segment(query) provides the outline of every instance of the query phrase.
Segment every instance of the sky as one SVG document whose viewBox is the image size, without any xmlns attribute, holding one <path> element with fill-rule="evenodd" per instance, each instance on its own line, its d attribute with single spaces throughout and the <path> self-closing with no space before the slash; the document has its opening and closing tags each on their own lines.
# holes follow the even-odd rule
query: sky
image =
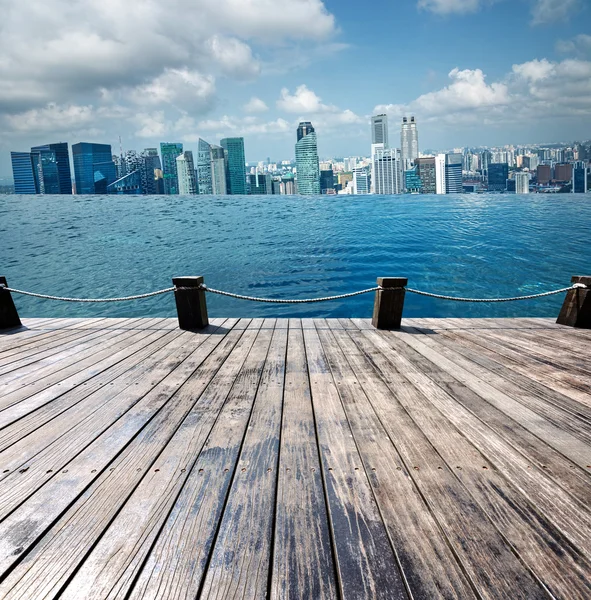
<svg viewBox="0 0 591 600">
<path fill-rule="evenodd" d="M 311 120 L 318 134 L 320 158 L 370 154 L 370 115 L 386 112 L 390 121 L 390 146 L 397 146 L 402 115 L 416 116 L 421 150 L 443 150 L 466 146 L 553 142 L 591 139 L 591 4 L 590 0 L 267 0 L 18 0 L 0 0 L 0 174 L 10 174 L 10 150 L 28 150 L 30 146 L 59 141 L 110 143 L 118 154 L 120 135 L 124 150 L 158 146 L 161 141 L 182 142 L 187 150 L 196 149 L 198 137 L 217 144 L 222 137 L 244 136 L 247 161 L 293 159 L 297 125 L 300 120 Z"/>
</svg>

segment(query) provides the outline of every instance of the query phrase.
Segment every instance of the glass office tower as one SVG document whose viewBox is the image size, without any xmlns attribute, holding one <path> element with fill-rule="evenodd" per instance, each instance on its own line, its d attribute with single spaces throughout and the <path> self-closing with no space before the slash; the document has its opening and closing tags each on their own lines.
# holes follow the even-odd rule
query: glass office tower
<svg viewBox="0 0 591 600">
<path fill-rule="evenodd" d="M 247 194 L 245 159 L 244 140 L 241 136 L 234 138 L 225 138 L 220 141 L 220 146 L 225 150 L 227 194 L 235 195 L 243 195 Z"/>
</svg>

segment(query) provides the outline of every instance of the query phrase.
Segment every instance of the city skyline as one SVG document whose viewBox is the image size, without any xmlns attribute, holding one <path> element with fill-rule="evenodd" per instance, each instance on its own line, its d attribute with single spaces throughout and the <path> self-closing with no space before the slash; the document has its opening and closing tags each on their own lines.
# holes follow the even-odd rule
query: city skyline
<svg viewBox="0 0 591 600">
<path fill-rule="evenodd" d="M 120 135 L 128 148 L 155 147 L 161 140 L 174 139 L 188 147 L 199 140 L 248 137 L 247 160 L 290 156 L 293 130 L 302 119 L 312 121 L 319 132 L 319 155 L 364 155 L 367 123 L 372 115 L 385 113 L 394 121 L 407 113 L 426 126 L 420 142 L 424 148 L 554 142 L 591 136 L 591 37 L 588 33 L 591 7 L 581 0 L 529 0 L 485 2 L 481 0 L 375 0 L 360 20 L 358 5 L 348 0 L 277 0 L 272 6 L 257 0 L 244 5 L 233 0 L 178 0 L 173 12 L 155 3 L 152 10 L 131 16 L 124 0 L 114 0 L 104 5 L 82 0 L 73 6 L 65 0 L 48 0 L 43 5 L 31 0 L 6 5 L 3 20 L 5 33 L 0 44 L 5 59 L 0 65 L 0 175 L 10 173 L 7 151 L 32 147 L 40 139 L 82 141 L 91 139 L 116 146 Z M 392 54 L 389 42 L 393 34 L 404 52 Z M 498 44 L 499 31 L 511 44 Z"/>
</svg>

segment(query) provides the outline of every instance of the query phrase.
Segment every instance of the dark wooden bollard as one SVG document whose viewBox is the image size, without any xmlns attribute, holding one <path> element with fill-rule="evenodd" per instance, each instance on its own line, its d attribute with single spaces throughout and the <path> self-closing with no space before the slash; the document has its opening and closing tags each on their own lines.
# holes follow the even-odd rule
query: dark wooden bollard
<svg viewBox="0 0 591 600">
<path fill-rule="evenodd" d="M 209 325 L 206 302 L 205 291 L 199 287 L 204 283 L 204 278 L 200 276 L 198 277 L 183 277 L 173 278 L 173 285 L 177 288 L 175 291 L 175 298 L 180 329 L 189 330 L 203 329 Z"/>
<path fill-rule="evenodd" d="M 376 291 L 372 323 L 375 328 L 380 329 L 399 329 L 401 325 L 402 316 L 405 294 L 405 287 L 408 282 L 408 278 L 377 278 L 377 284 L 385 289 Z"/>
<path fill-rule="evenodd" d="M 4 329 L 20 327 L 23 326 L 21 322 L 10 292 L 2 288 L 2 285 L 8 286 L 6 278 L 0 275 L 0 329 Z"/>
<path fill-rule="evenodd" d="M 577 288 L 568 291 L 556 323 L 579 328 L 591 329 L 591 276 L 575 276 L 571 278 L 573 284 L 579 283 L 587 286 L 587 288 Z"/>
</svg>

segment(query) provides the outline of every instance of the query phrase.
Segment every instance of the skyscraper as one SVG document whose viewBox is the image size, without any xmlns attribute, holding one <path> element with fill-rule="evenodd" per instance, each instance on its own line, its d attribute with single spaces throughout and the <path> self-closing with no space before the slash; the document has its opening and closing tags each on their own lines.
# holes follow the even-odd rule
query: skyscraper
<svg viewBox="0 0 591 600">
<path fill-rule="evenodd" d="M 332 169 L 320 170 L 320 184 L 321 194 L 334 193 L 334 172 Z"/>
<path fill-rule="evenodd" d="M 31 148 L 34 163 L 38 160 L 38 171 L 39 193 L 52 194 L 61 194 L 72 195 L 72 185 L 68 144 L 64 143 L 58 143 L 48 144 Z M 34 157 L 37 155 L 38 159 Z"/>
<path fill-rule="evenodd" d="M 27 152 L 11 152 L 11 159 L 15 193 L 18 194 L 37 194 L 36 180 L 34 173 L 31 153 Z"/>
<path fill-rule="evenodd" d="M 310 122 L 301 122 L 298 127 L 297 132 L 297 136 L 298 140 L 295 148 L 298 193 L 302 195 L 311 195 L 320 194 L 320 175 L 319 162 L 317 148 L 317 139 L 315 131 Z"/>
<path fill-rule="evenodd" d="M 74 169 L 77 194 L 104 194 L 108 193 L 108 186 L 117 180 L 116 168 L 112 158 L 111 146 L 106 144 L 83 143 L 79 143 L 72 146 Z"/>
<path fill-rule="evenodd" d="M 587 165 L 585 161 L 578 161 L 573 165 L 572 178 L 572 193 L 587 193 L 588 189 L 587 180 Z"/>
<path fill-rule="evenodd" d="M 175 195 L 179 193 L 178 182 L 178 178 L 176 158 L 183 152 L 183 145 L 180 143 L 160 143 L 164 185 L 164 193 L 167 195 Z"/>
<path fill-rule="evenodd" d="M 179 194 L 186 195 L 197 194 L 197 185 L 195 175 L 195 168 L 193 154 L 191 151 L 185 151 L 176 158 Z"/>
<path fill-rule="evenodd" d="M 422 193 L 427 194 L 433 194 L 437 193 L 436 180 L 436 157 L 424 157 L 415 159 L 415 163 L 417 166 L 417 173 L 421 180 L 422 184 Z"/>
<path fill-rule="evenodd" d="M 297 131 L 297 140 L 298 142 L 304 137 L 310 133 L 314 133 L 315 131 L 311 123 L 312 122 L 300 122 Z"/>
<path fill-rule="evenodd" d="M 523 172 L 515 172 L 515 190 L 517 194 L 529 194 L 529 184 L 530 178 L 529 173 Z"/>
<path fill-rule="evenodd" d="M 215 195 L 227 195 L 227 181 L 225 157 L 225 152 L 222 146 L 212 145 L 210 146 L 211 156 L 211 167 L 212 189 L 212 193 Z"/>
<path fill-rule="evenodd" d="M 198 144 L 196 169 L 197 171 L 197 181 L 198 193 L 201 195 L 209 195 L 213 194 L 211 152 L 211 145 L 199 137 Z"/>
<path fill-rule="evenodd" d="M 415 159 L 419 157 L 419 152 L 418 131 L 416 122 L 414 116 L 410 116 L 410 122 L 407 117 L 403 117 L 403 120 L 401 130 L 401 160 L 403 170 L 407 170 L 413 167 Z"/>
<path fill-rule="evenodd" d="M 446 154 L 439 154 L 435 156 L 435 166 L 436 188 L 436 194 L 447 194 L 446 183 Z"/>
<path fill-rule="evenodd" d="M 246 178 L 244 140 L 241 136 L 237 138 L 225 138 L 220 141 L 220 146 L 225 150 L 226 171 L 227 193 L 234 195 L 243 195 L 247 194 Z"/>
<path fill-rule="evenodd" d="M 390 195 L 402 193 L 402 183 L 401 179 L 402 175 L 400 157 L 400 152 L 396 149 L 388 149 L 377 146 L 373 158 L 373 162 L 372 184 L 375 194 Z"/>
<path fill-rule="evenodd" d="M 140 153 L 141 161 L 141 182 L 143 193 L 153 195 L 158 193 L 157 180 L 156 171 L 162 169 L 161 161 L 156 148 L 146 148 Z"/>
<path fill-rule="evenodd" d="M 386 114 L 380 114 L 382 115 L 372 116 L 371 120 L 372 136 L 372 144 L 383 144 L 383 148 L 388 148 L 389 144 L 388 137 L 388 118 Z"/>
<path fill-rule="evenodd" d="M 368 167 L 360 167 L 353 170 L 353 193 L 357 195 L 362 195 L 369 194 L 371 186 L 370 183 L 370 175 Z"/>
<path fill-rule="evenodd" d="M 490 163 L 488 170 L 488 192 L 503 192 L 507 191 L 508 167 L 508 163 Z"/>
<path fill-rule="evenodd" d="M 445 155 L 445 183 L 446 193 L 449 194 L 463 193 L 463 188 L 462 167 L 463 159 L 462 154 L 456 153 L 450 153 Z"/>
</svg>

